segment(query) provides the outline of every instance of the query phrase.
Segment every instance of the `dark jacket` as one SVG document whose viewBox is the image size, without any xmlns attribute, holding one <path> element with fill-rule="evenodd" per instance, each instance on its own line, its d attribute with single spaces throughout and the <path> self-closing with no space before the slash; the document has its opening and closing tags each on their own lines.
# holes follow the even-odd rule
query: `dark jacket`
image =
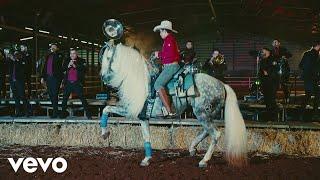
<svg viewBox="0 0 320 180">
<path fill-rule="evenodd" d="M 269 57 L 261 60 L 259 66 L 259 77 L 263 80 L 271 78 L 271 79 L 275 80 L 275 84 L 276 82 L 277 84 L 276 80 L 277 81 L 279 77 L 278 74 L 278 66 L 277 62 L 274 57 L 270 56 Z M 264 71 L 268 72 L 267 73 L 267 75 L 264 75 Z"/>
<path fill-rule="evenodd" d="M 46 81 L 47 75 L 47 63 L 50 55 L 53 55 L 53 76 L 59 79 L 62 79 L 63 77 L 62 64 L 63 66 L 64 57 L 62 53 L 56 52 L 58 53 L 51 53 L 46 56 L 45 61 L 45 62 L 42 69 L 41 78 L 44 78 Z"/>
<path fill-rule="evenodd" d="M 3 77 L 4 77 L 6 73 L 5 74 L 6 70 L 6 64 L 5 57 L 4 53 L 2 49 L 0 49 L 0 76 Z"/>
<path fill-rule="evenodd" d="M 299 67 L 302 71 L 301 78 L 306 81 L 311 80 L 316 80 L 319 78 L 318 75 L 320 66 L 319 65 L 319 52 L 314 49 L 313 49 L 304 53 L 303 57 L 299 65 Z"/>
<path fill-rule="evenodd" d="M 26 71 L 25 69 L 26 73 L 26 78 L 29 79 L 31 78 L 32 70 L 32 56 L 30 52 L 25 52 L 23 53 L 22 54 L 23 60 L 26 64 Z"/>
<path fill-rule="evenodd" d="M 184 49 L 184 51 L 182 51 L 181 55 L 181 59 L 183 60 L 185 64 L 192 63 L 193 63 L 194 59 L 196 55 L 195 51 L 193 50 L 195 49 L 186 49 L 188 48 Z"/>
<path fill-rule="evenodd" d="M 22 58 L 18 61 L 14 61 L 10 59 L 7 59 L 7 65 L 9 72 L 9 76 L 11 82 L 13 79 L 13 73 L 15 68 L 15 79 L 21 81 L 25 81 L 26 75 L 26 63 Z"/>
<path fill-rule="evenodd" d="M 282 47 L 280 46 L 278 51 L 277 52 L 275 48 L 272 49 L 272 54 L 275 59 L 278 60 L 283 56 L 285 56 L 287 59 L 292 57 L 292 54 L 284 47 Z"/>
<path fill-rule="evenodd" d="M 85 65 L 86 61 L 83 59 L 78 57 L 78 58 L 75 63 L 77 72 L 78 80 L 79 82 L 83 84 L 85 79 L 85 72 L 86 68 Z M 66 83 L 68 79 L 68 69 L 69 71 L 68 65 L 70 61 L 70 59 L 69 59 L 65 61 L 64 60 L 62 71 L 63 69 L 64 77 L 64 82 Z"/>
</svg>

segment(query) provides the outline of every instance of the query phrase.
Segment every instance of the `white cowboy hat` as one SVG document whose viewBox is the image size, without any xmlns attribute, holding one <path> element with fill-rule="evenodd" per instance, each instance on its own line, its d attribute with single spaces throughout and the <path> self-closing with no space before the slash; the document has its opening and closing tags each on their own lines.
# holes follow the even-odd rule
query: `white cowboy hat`
<svg viewBox="0 0 320 180">
<path fill-rule="evenodd" d="M 167 20 L 162 20 L 164 21 L 161 21 L 160 25 L 155 26 L 153 30 L 155 32 L 160 30 L 161 29 L 166 29 L 171 31 L 175 33 L 179 33 L 177 31 L 172 29 L 172 22 L 171 22 Z"/>
</svg>

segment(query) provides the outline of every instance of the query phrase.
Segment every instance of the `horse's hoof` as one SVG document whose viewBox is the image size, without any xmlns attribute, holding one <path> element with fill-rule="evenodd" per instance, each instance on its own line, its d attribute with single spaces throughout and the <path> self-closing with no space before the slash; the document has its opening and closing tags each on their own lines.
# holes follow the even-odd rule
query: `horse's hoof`
<svg viewBox="0 0 320 180">
<path fill-rule="evenodd" d="M 150 165 L 150 160 L 149 162 L 150 158 L 147 158 L 147 157 L 141 161 L 140 166 L 145 167 Z"/>
<path fill-rule="evenodd" d="M 145 167 L 150 165 L 150 162 L 148 161 L 142 161 L 140 164 L 140 166 Z"/>
<path fill-rule="evenodd" d="M 195 156 L 196 154 L 196 150 L 191 150 L 193 151 L 189 151 L 191 157 Z"/>
<path fill-rule="evenodd" d="M 205 162 L 200 162 L 199 164 L 199 168 L 207 168 L 207 163 Z"/>
<path fill-rule="evenodd" d="M 108 132 L 104 133 L 103 135 L 102 133 L 102 138 L 105 140 L 109 138 L 110 134 L 109 130 Z"/>
</svg>

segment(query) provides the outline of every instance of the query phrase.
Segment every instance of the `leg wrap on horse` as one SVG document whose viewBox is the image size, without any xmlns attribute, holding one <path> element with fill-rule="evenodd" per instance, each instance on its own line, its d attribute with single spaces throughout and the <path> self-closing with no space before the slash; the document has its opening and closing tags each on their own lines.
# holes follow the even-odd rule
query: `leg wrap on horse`
<svg viewBox="0 0 320 180">
<path fill-rule="evenodd" d="M 102 115 L 100 121 L 100 127 L 102 128 L 106 128 L 108 123 L 108 114 L 102 113 Z"/>
<path fill-rule="evenodd" d="M 146 142 L 144 143 L 145 155 L 147 157 L 151 157 L 152 155 L 152 150 L 151 143 L 150 142 Z"/>
</svg>

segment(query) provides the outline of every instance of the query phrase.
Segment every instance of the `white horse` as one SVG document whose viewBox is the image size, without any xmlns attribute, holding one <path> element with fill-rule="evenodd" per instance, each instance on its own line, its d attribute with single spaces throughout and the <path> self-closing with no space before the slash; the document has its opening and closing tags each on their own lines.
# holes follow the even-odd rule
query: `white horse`
<svg viewBox="0 0 320 180">
<path fill-rule="evenodd" d="M 203 128 L 202 132 L 194 139 L 190 146 L 189 151 L 192 156 L 196 153 L 196 146 L 209 135 L 211 138 L 210 145 L 204 157 L 199 163 L 199 167 L 206 167 L 208 162 L 211 158 L 216 144 L 221 134 L 217 129 L 213 121 L 214 118 L 224 105 L 225 109 L 224 113 L 225 121 L 225 148 L 227 161 L 232 165 L 241 166 L 247 162 L 247 138 L 245 124 L 237 103 L 237 98 L 231 87 L 212 77 L 205 74 L 197 73 L 194 78 L 195 84 L 200 96 L 194 97 L 183 98 L 173 102 L 177 114 L 182 114 L 185 110 L 187 105 L 191 105 L 194 113 Z M 117 106 L 106 106 L 103 110 L 100 125 L 102 129 L 102 137 L 107 138 L 111 132 L 107 129 L 108 113 L 115 113 L 128 118 L 135 119 L 139 119 L 138 116 L 141 111 L 148 96 L 150 85 L 150 75 L 154 67 L 137 51 L 130 47 L 119 44 L 116 45 L 108 44 L 103 54 L 101 72 L 102 80 L 109 85 L 118 88 L 118 92 L 119 100 Z M 144 143 L 145 153 L 145 157 L 139 165 L 144 166 L 149 165 L 152 154 L 150 139 L 149 121 L 145 120 L 140 120 Z M 152 112 L 152 116 L 158 116 L 162 114 L 161 109 L 162 105 L 160 100 L 157 98 Z"/>
</svg>

